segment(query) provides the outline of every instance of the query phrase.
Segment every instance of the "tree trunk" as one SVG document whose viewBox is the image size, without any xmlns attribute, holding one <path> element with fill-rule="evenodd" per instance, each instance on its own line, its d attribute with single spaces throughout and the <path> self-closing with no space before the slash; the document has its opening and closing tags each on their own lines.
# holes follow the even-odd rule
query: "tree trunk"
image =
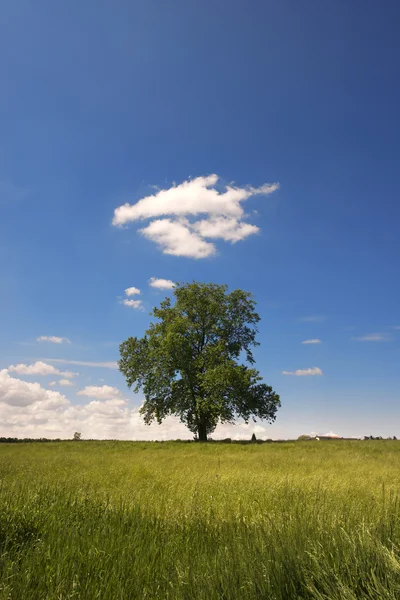
<svg viewBox="0 0 400 600">
<path fill-rule="evenodd" d="M 199 423 L 198 428 L 198 439 L 200 442 L 204 442 L 207 441 L 207 436 L 206 427 L 205 423 Z"/>
</svg>

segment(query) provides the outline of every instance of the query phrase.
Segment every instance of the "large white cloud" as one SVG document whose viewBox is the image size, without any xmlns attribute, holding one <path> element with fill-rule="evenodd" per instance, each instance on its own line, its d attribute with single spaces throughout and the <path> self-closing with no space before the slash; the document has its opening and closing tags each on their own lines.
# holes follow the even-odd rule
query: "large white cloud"
<svg viewBox="0 0 400 600">
<path fill-rule="evenodd" d="M 67 402 L 66 398 L 58 392 L 44 389 L 39 383 L 26 382 L 10 376 L 7 369 L 0 370 L 0 402 L 7 405 L 24 407 L 35 404 L 39 404 L 54 407 L 64 406 Z"/>
<path fill-rule="evenodd" d="M 200 177 L 175 185 L 168 189 L 160 190 L 155 194 L 143 198 L 134 204 L 124 204 L 114 210 L 113 226 L 122 226 L 135 221 L 150 219 L 150 224 L 139 230 L 144 236 L 153 241 L 167 254 L 196 258 L 204 258 L 216 252 L 215 245 L 205 239 L 222 239 L 233 243 L 259 231 L 259 228 L 243 221 L 245 215 L 241 203 L 255 195 L 267 195 L 279 188 L 278 184 L 266 184 L 258 188 L 250 186 L 243 188 L 227 185 L 222 192 L 216 188 L 219 178 L 214 174 L 206 177 Z M 205 219 L 192 220 L 199 215 L 205 215 Z"/>
<path fill-rule="evenodd" d="M 299 376 L 321 376 L 323 375 L 323 371 L 318 367 L 314 367 L 312 368 L 302 369 L 298 369 L 294 371 L 282 371 L 283 376 L 284 375 Z"/>
</svg>

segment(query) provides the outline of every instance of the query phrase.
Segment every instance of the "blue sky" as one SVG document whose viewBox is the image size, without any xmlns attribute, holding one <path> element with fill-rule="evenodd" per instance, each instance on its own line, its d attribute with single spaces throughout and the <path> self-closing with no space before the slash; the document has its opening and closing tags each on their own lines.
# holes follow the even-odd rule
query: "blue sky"
<svg viewBox="0 0 400 600">
<path fill-rule="evenodd" d="M 398 164 L 400 156 L 399 3 L 340 0 L 334 3 L 279 1 L 130 2 L 105 0 L 63 3 L 46 0 L 4 0 L 0 15 L 0 65 L 3 87 L 0 97 L 0 307 L 1 311 L 0 368 L 1 435 L 56 435 L 69 438 L 77 428 L 87 437 L 184 437 L 184 430 L 172 419 L 162 429 L 145 429 L 136 413 L 140 400 L 127 391 L 123 378 L 114 368 L 50 361 L 54 359 L 84 363 L 114 363 L 118 358 L 118 344 L 130 335 L 141 336 L 149 322 L 149 310 L 171 291 L 148 286 L 151 277 L 177 281 L 211 281 L 252 291 L 261 317 L 257 367 L 282 398 L 282 407 L 273 426 L 256 425 L 260 437 L 295 437 L 303 433 L 333 431 L 342 435 L 400 435 L 399 192 Z M 113 226 L 114 211 L 125 203 L 133 207 L 129 219 Z M 220 429 L 221 435 L 248 436 L 254 429 L 241 426 Z M 204 198 L 222 205 L 219 211 L 200 212 Z M 160 190 L 168 190 L 169 212 L 160 213 Z M 180 184 L 198 179 L 198 186 L 181 192 Z M 246 199 L 234 200 L 225 187 L 230 186 Z M 122 304 L 123 299 L 142 300 L 138 308 Z M 127 298 L 123 291 L 132 286 L 142 293 Z M 69 375 L 50 373 L 37 360 Z M 69 340 L 35 341 L 45 335 Z M 262 186 L 279 182 L 279 189 L 266 191 Z M 148 197 L 144 212 L 135 204 Z M 322 343 L 301 344 L 313 338 Z"/>
</svg>

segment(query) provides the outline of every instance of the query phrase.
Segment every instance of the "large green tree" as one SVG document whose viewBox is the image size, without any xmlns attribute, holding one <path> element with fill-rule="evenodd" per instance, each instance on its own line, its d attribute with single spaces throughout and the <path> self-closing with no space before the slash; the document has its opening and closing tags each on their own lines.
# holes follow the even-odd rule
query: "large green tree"
<svg viewBox="0 0 400 600">
<path fill-rule="evenodd" d="M 255 311 L 255 303 L 250 294 L 239 289 L 228 293 L 227 286 L 194 282 L 189 284 L 177 284 L 174 289 L 175 303 L 167 297 L 159 307 L 153 309 L 152 316 L 156 318 L 142 338 L 131 337 L 120 345 L 120 355 L 119 368 L 125 377 L 128 385 L 136 392 L 143 389 L 145 400 L 140 412 L 149 425 L 155 418 L 160 424 L 167 415 L 178 415 L 200 441 L 207 441 L 207 435 L 213 432 L 218 423 L 233 423 L 238 416 L 248 422 L 250 418 L 274 421 L 280 402 L 279 395 L 274 392 L 271 387 L 263 383 L 258 371 L 253 367 L 254 361 L 252 349 L 256 344 L 257 323 L 261 319 Z M 249 364 L 241 364 L 241 357 Z"/>
</svg>

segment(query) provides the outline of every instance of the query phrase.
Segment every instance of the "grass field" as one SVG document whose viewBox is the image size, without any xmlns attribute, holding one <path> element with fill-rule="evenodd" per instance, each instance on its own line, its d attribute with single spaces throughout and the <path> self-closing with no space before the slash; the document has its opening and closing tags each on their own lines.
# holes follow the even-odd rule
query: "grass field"
<svg viewBox="0 0 400 600">
<path fill-rule="evenodd" d="M 0 445 L 0 600 L 131 599 L 333 599 L 400 599 L 400 441 L 331 441 L 255 445 L 115 442 L 73 442 Z"/>
</svg>

